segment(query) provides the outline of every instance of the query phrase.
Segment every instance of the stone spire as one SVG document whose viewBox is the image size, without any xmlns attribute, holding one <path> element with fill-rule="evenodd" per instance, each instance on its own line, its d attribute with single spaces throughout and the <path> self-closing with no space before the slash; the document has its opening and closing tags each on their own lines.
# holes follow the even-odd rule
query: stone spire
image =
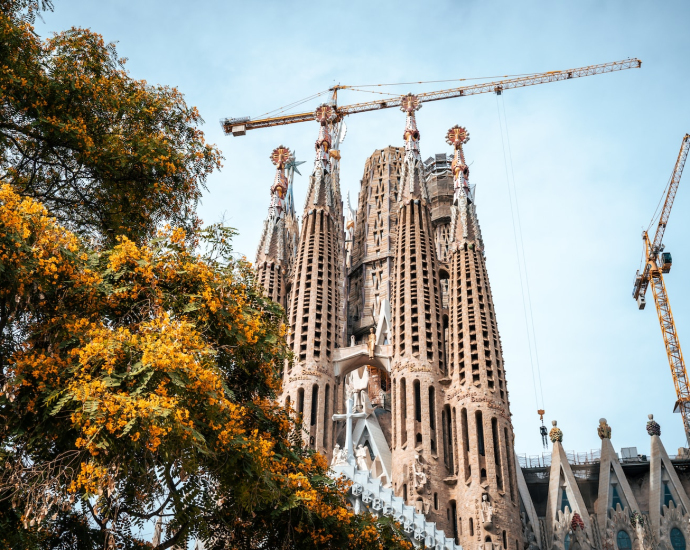
<svg viewBox="0 0 690 550">
<path fill-rule="evenodd" d="M 414 114 L 420 105 L 416 96 L 408 95 L 403 100 L 401 108 L 407 115 L 404 135 L 405 149 L 397 203 L 397 234 L 394 251 L 394 271 L 392 297 L 393 320 L 393 356 L 392 373 L 393 428 L 392 477 L 395 494 L 424 509 L 430 509 L 430 521 L 437 521 L 442 527 L 448 523 L 446 510 L 431 503 L 446 502 L 446 487 L 442 482 L 446 474 L 443 464 L 440 430 L 442 392 L 439 382 L 445 360 L 441 316 L 441 294 L 434 236 L 419 147 L 419 137 Z"/>
<path fill-rule="evenodd" d="M 287 304 L 286 276 L 290 267 L 293 254 L 293 249 L 290 242 L 290 235 L 286 222 L 286 199 L 289 191 L 288 180 L 285 175 L 285 166 L 290 157 L 290 150 L 282 145 L 273 150 L 270 158 L 276 167 L 276 172 L 271 190 L 271 196 L 268 213 L 257 252 L 256 262 L 257 278 L 269 297 L 286 308 Z"/>
<path fill-rule="evenodd" d="M 446 465 L 452 484 L 450 499 L 457 503 L 454 527 L 460 542 L 465 548 L 477 548 L 477 541 L 491 541 L 494 546 L 523 547 L 512 428 L 502 353 L 483 250 L 463 148 L 470 136 L 464 127 L 455 126 L 447 132 L 447 142 L 456 149 L 452 165 L 454 180 L 454 202 L 451 212 L 451 241 L 448 254 L 448 265 L 450 273 L 448 317 L 449 358 L 446 374 L 446 402 L 443 413 L 444 448 L 446 452 Z M 485 494 L 493 509 L 493 520 L 489 523 L 478 523 L 475 510 L 476 502 L 481 502 Z"/>
<path fill-rule="evenodd" d="M 401 101 L 401 110 L 406 113 L 406 124 L 403 136 L 405 150 L 405 154 L 401 176 L 401 185 L 399 189 L 399 201 L 422 198 L 428 202 L 428 194 L 425 182 L 423 164 L 420 152 L 420 134 L 417 128 L 415 113 L 421 106 L 418 97 L 412 94 L 407 94 Z"/>
<path fill-rule="evenodd" d="M 320 125 L 313 172 L 310 177 L 292 280 L 292 290 L 288 315 L 290 330 L 288 342 L 294 352 L 295 360 L 293 365 L 287 365 L 284 377 L 283 400 L 289 400 L 297 413 L 302 415 L 306 444 L 329 455 L 333 447 L 332 417 L 336 392 L 333 359 L 334 351 L 342 345 L 342 289 L 344 276 L 342 201 L 340 197 L 338 151 L 332 148 L 334 127 L 335 111 L 330 105 L 321 105 L 316 109 L 315 118 Z"/>
</svg>

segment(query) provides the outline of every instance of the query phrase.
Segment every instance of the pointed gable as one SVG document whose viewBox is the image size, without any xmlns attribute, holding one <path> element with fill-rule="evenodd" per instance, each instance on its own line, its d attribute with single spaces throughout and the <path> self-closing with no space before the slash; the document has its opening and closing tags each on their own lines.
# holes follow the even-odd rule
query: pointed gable
<svg viewBox="0 0 690 550">
<path fill-rule="evenodd" d="M 550 433 L 550 437 L 553 443 L 546 515 L 547 542 L 552 539 L 555 522 L 558 520 L 559 513 L 568 510 L 573 513 L 578 513 L 584 523 L 587 533 L 591 540 L 592 534 L 589 515 L 575 478 L 562 445 L 562 431 L 556 427 L 557 423 L 553 421 L 553 427 Z"/>
<path fill-rule="evenodd" d="M 598 433 L 602 441 L 599 478 L 598 499 L 595 504 L 595 511 L 601 534 L 605 533 L 609 509 L 616 510 L 617 506 L 629 513 L 640 512 L 639 507 L 611 443 L 611 429 L 603 417 L 598 428 Z"/>
<path fill-rule="evenodd" d="M 649 506 L 650 527 L 657 532 L 661 525 L 661 521 L 664 506 L 668 507 L 672 501 L 680 510 L 682 516 L 690 511 L 690 502 L 660 438 L 660 425 L 653 420 L 651 413 L 647 425 L 647 431 L 651 438 L 650 477 Z"/>
</svg>

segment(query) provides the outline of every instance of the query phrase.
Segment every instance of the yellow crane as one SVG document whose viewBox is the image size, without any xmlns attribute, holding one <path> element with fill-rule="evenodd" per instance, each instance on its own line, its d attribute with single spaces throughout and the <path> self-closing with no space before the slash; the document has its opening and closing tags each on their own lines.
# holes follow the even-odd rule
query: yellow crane
<svg viewBox="0 0 690 550">
<path fill-rule="evenodd" d="M 500 95 L 504 90 L 619 71 L 634 68 L 640 68 L 642 63 L 639 59 L 634 58 L 626 60 L 559 71 L 551 71 L 512 78 L 436 91 L 416 94 L 420 103 L 492 92 Z M 245 135 L 248 130 L 296 123 L 314 120 L 316 115 L 312 111 L 294 114 L 286 114 L 265 118 L 253 119 L 249 117 L 229 118 L 222 120 L 221 124 L 226 135 L 240 136 Z M 399 107 L 404 96 L 395 96 L 385 99 L 342 106 L 337 106 L 337 94 L 339 90 L 356 88 L 352 86 L 337 85 L 329 89 L 332 94 L 330 106 L 335 110 L 335 120 L 341 120 L 345 116 L 357 113 Z"/>
<path fill-rule="evenodd" d="M 677 399 L 673 412 L 680 412 L 682 416 L 686 437 L 690 443 L 690 390 L 687 373 L 664 281 L 663 274 L 670 272 L 672 261 L 671 253 L 665 251 L 662 241 L 690 147 L 690 134 L 686 134 L 683 139 L 678 157 L 668 185 L 668 189 L 654 238 L 650 240 L 647 231 L 643 232 L 645 262 L 642 272 L 637 271 L 634 284 L 633 296 L 637 301 L 640 311 L 646 306 L 645 295 L 647 287 L 651 284 L 662 333 L 676 391 Z"/>
</svg>

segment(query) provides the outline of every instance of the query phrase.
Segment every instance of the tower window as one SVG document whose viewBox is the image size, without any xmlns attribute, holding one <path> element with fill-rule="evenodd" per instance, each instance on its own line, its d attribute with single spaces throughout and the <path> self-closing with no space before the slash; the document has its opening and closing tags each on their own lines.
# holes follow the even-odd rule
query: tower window
<svg viewBox="0 0 690 550">
<path fill-rule="evenodd" d="M 611 506 L 615 511 L 620 504 L 621 509 L 625 509 L 625 505 L 620 496 L 617 489 L 616 485 L 612 485 L 612 501 Z"/>
<path fill-rule="evenodd" d="M 624 530 L 620 530 L 617 534 L 617 548 L 620 550 L 632 550 L 631 538 L 628 533 Z"/>
<path fill-rule="evenodd" d="M 562 491 L 561 504 L 561 508 L 560 506 L 561 511 L 565 513 L 565 510 L 566 506 L 570 508 L 570 504 L 568 498 L 567 493 L 565 488 L 563 488 Z"/>
<path fill-rule="evenodd" d="M 664 482 L 664 506 L 668 507 L 671 502 L 675 505 L 675 502 L 673 497 L 669 486 L 667 482 Z"/>
<path fill-rule="evenodd" d="M 671 544 L 674 550 L 686 550 L 686 542 L 683 534 L 682 534 L 681 530 L 676 527 L 671 529 L 670 536 Z"/>
</svg>

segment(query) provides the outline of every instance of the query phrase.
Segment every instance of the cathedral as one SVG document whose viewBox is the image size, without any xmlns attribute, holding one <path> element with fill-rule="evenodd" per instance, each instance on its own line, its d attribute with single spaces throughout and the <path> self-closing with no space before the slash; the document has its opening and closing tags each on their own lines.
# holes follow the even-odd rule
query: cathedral
<svg viewBox="0 0 690 550">
<path fill-rule="evenodd" d="M 411 93 L 401 101 L 405 120 L 401 145 L 375 151 L 366 161 L 355 208 L 341 196 L 339 176 L 340 146 L 346 129 L 330 104 L 319 105 L 314 115 L 320 129 L 302 217 L 298 221 L 293 196 L 293 180 L 298 164 L 289 149 L 280 145 L 270 156 L 277 169 L 256 260 L 257 280 L 270 298 L 285 308 L 288 327 L 287 340 L 295 359 L 284 366 L 281 401 L 301 417 L 304 442 L 330 460 L 334 473 L 350 478 L 353 507 L 396 518 L 417 547 L 453 550 L 685 549 L 690 530 L 690 456 L 669 456 L 660 440 L 660 428 L 652 418 L 646 426 L 651 439 L 651 457 L 628 452 L 619 457 L 611 443 L 611 429 L 604 419 L 595 429 L 601 441 L 601 453 L 582 463 L 563 451 L 563 435 L 555 422 L 550 434 L 552 454 L 534 463 L 516 457 L 506 374 L 474 194 L 463 150 L 470 138 L 466 128 L 454 125 L 445 136 L 452 151 L 423 159 L 416 116 L 420 101 Z"/>
</svg>

